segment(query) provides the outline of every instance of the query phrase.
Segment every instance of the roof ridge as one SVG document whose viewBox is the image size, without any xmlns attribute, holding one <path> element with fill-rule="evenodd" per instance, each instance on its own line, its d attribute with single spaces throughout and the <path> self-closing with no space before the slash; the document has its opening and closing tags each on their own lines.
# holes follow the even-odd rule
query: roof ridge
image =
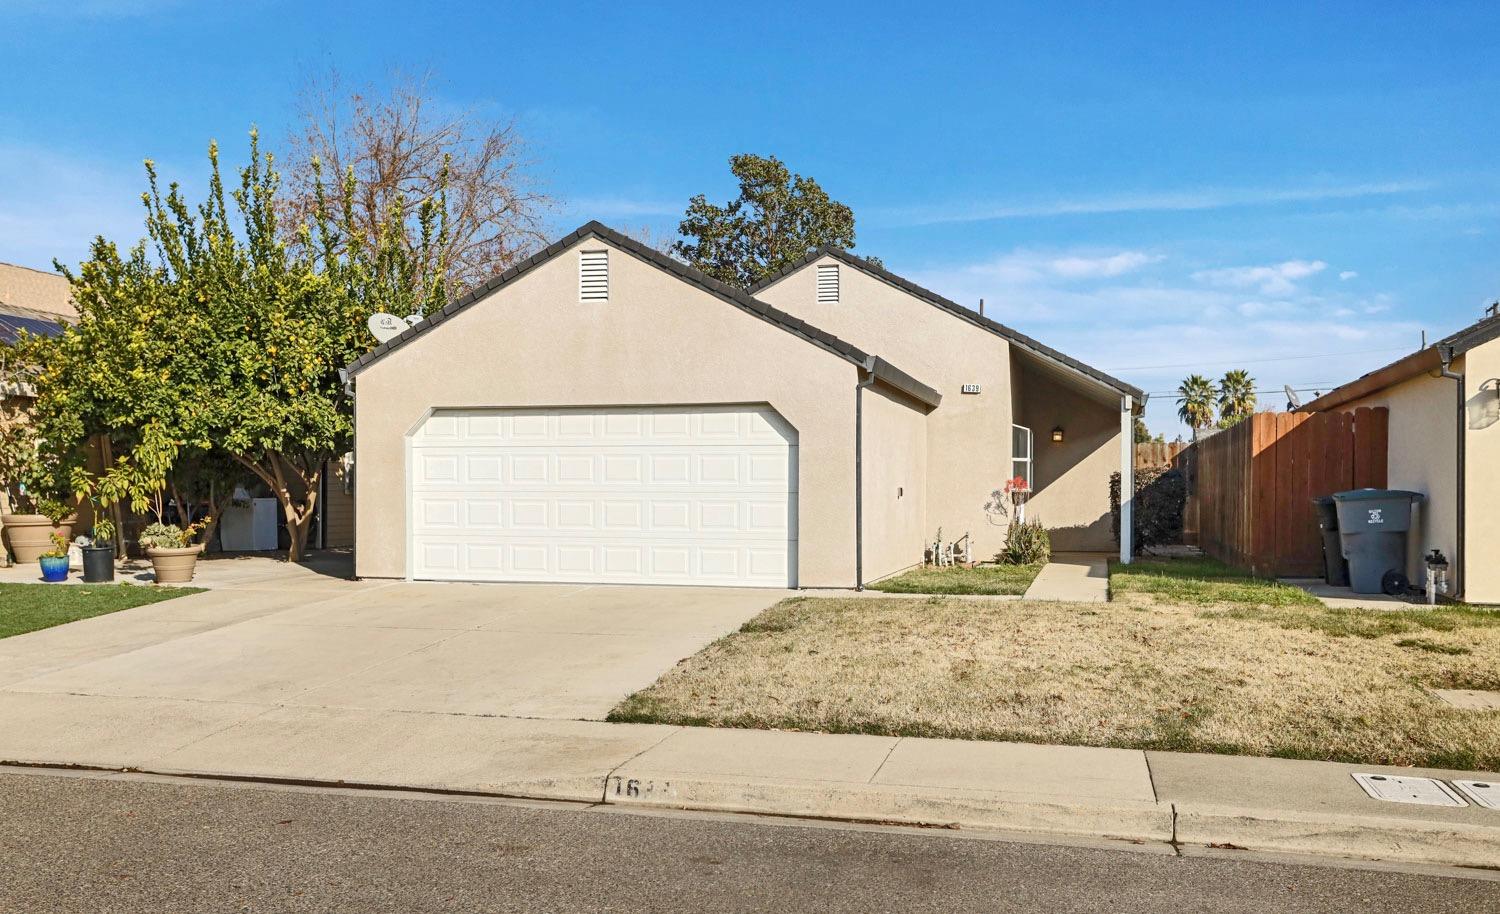
<svg viewBox="0 0 1500 914">
<path fill-rule="evenodd" d="M 480 300 L 503 285 L 556 256 L 584 238 L 595 235 L 642 261 L 673 274 L 828 351 L 862 367 L 870 368 L 877 376 L 913 397 L 935 407 L 942 400 L 939 393 L 888 362 L 866 353 L 850 343 L 754 297 L 744 290 L 726 283 L 595 220 L 590 221 L 494 277 L 475 285 L 439 310 L 362 355 L 347 367 L 352 375 L 399 346 Z"/>
</svg>

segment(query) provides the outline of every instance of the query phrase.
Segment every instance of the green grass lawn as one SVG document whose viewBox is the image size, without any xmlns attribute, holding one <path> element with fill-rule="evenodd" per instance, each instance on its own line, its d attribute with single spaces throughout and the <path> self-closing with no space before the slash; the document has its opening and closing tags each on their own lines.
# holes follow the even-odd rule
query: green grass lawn
<svg viewBox="0 0 1500 914">
<path fill-rule="evenodd" d="M 0 639 L 66 623 L 201 592 L 201 588 L 150 587 L 112 584 L 96 586 L 79 585 L 0 583 Z"/>
<path fill-rule="evenodd" d="M 1110 594 L 1112 599 L 1128 594 L 1146 595 L 1159 602 L 1189 605 L 1210 605 L 1229 604 L 1253 606 L 1316 606 L 1321 604 L 1317 598 L 1297 587 L 1255 576 L 1210 558 L 1170 558 L 1142 557 L 1127 566 L 1116 562 L 1110 562 Z"/>
<path fill-rule="evenodd" d="M 956 595 L 1023 595 L 1041 569 L 1042 565 L 1007 565 L 999 564 L 965 568 L 960 566 L 920 568 L 868 585 L 868 589 L 891 593 L 910 593 Z"/>
</svg>

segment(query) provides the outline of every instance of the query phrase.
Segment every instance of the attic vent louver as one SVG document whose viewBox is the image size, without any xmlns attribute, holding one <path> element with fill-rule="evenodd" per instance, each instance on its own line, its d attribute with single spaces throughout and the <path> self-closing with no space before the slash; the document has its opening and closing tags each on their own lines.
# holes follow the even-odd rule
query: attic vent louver
<svg viewBox="0 0 1500 914">
<path fill-rule="evenodd" d="M 580 251 L 579 258 L 579 277 L 580 301 L 606 301 L 609 297 L 608 250 Z"/>
<path fill-rule="evenodd" d="M 817 302 L 822 303 L 837 303 L 839 299 L 839 268 L 837 264 L 824 264 L 817 267 Z"/>
</svg>

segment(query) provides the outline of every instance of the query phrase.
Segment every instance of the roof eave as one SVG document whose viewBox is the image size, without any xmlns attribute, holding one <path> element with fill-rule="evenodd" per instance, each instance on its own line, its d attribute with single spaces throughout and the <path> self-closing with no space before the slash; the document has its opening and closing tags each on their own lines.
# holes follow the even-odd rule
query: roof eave
<svg viewBox="0 0 1500 914">
<path fill-rule="evenodd" d="M 999 336 L 1037 356 L 1071 372 L 1077 376 L 1121 395 L 1128 395 L 1139 401 L 1144 398 L 1144 392 L 1139 388 L 1106 374 L 1043 344 L 1007 326 L 984 317 L 974 311 L 836 246 L 824 246 L 759 281 L 750 287 L 751 294 L 756 294 L 824 257 L 832 257 L 894 287 L 995 335 Z"/>
</svg>

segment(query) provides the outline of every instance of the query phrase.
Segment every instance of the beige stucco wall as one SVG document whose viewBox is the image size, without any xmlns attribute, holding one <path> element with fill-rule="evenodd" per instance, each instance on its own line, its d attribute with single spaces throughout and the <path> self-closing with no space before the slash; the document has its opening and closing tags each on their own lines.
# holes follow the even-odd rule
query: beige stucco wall
<svg viewBox="0 0 1500 914">
<path fill-rule="evenodd" d="M 863 392 L 863 561 L 864 581 L 870 582 L 920 564 L 927 538 L 925 480 L 927 469 L 927 413 L 924 407 L 898 394 L 871 387 Z"/>
<path fill-rule="evenodd" d="M 978 557 L 989 558 L 1003 546 L 1007 520 L 987 515 L 983 506 L 1010 475 L 1012 414 L 1009 343 L 859 270 L 840 263 L 841 301 L 819 304 L 816 299 L 816 264 L 839 262 L 832 258 L 823 258 L 755 293 L 757 297 L 896 365 L 942 394 L 942 404 L 927 417 L 926 539 L 941 527 L 948 542 L 970 532 Z M 980 384 L 979 395 L 962 394 L 963 384 Z"/>
<path fill-rule="evenodd" d="M 1466 408 L 1466 478 L 1465 547 L 1467 563 L 1465 595 L 1469 602 L 1500 604 L 1500 388 L 1500 340 L 1493 340 L 1469 351 L 1464 357 Z"/>
<path fill-rule="evenodd" d="M 1457 399 L 1454 381 L 1425 374 L 1385 389 L 1363 399 L 1339 406 L 1339 411 L 1349 411 L 1364 406 L 1385 406 L 1389 411 L 1387 487 L 1421 492 L 1427 497 L 1414 512 L 1412 531 L 1408 538 L 1408 577 L 1419 585 L 1426 581 L 1422 554 L 1435 547 L 1456 563 L 1457 537 L 1456 433 Z M 1455 370 L 1462 370 L 1462 360 L 1456 361 Z"/>
<path fill-rule="evenodd" d="M 611 299 L 607 302 L 579 302 L 577 249 L 611 247 L 592 237 L 495 291 L 492 295 L 391 352 L 356 376 L 356 574 L 362 577 L 406 576 L 406 437 L 432 408 L 652 405 L 768 403 L 799 432 L 799 585 L 807 587 L 850 587 L 854 579 L 854 391 L 859 372 L 853 364 L 617 249 L 610 248 Z"/>
<path fill-rule="evenodd" d="M 1016 358 L 1016 373 L 1023 395 L 1018 397 L 1017 422 L 1032 429 L 1034 437 L 1034 493 L 1027 507 L 1028 519 L 1039 519 L 1049 531 L 1054 551 L 1109 551 L 1116 547 L 1112 536 L 1108 487 L 1110 475 L 1120 469 L 1120 410 L 1117 404 L 1106 404 L 1084 394 Z M 1055 427 L 1063 428 L 1063 443 L 1053 443 L 1050 435 Z"/>
<path fill-rule="evenodd" d="M 1022 368 L 1009 342 L 836 259 L 827 256 L 758 292 L 756 296 L 901 367 L 944 395 L 942 404 L 927 419 L 928 462 L 925 540 L 942 527 L 946 541 L 971 532 L 977 557 L 988 558 L 1001 549 L 1009 519 L 983 510 L 991 494 L 1011 477 L 1012 422 L 1030 426 L 1036 439 L 1038 486 L 1028 517 L 1039 517 L 1052 532 L 1054 549 L 1111 550 L 1108 492 L 1109 475 L 1119 470 L 1119 406 L 1089 397 L 1041 372 Z M 815 296 L 818 264 L 840 264 L 840 302 L 818 303 Z M 1065 427 L 1065 444 L 1053 446 L 1048 435 L 1056 424 Z M 963 385 L 979 383 L 979 395 L 962 394 Z"/>
</svg>

